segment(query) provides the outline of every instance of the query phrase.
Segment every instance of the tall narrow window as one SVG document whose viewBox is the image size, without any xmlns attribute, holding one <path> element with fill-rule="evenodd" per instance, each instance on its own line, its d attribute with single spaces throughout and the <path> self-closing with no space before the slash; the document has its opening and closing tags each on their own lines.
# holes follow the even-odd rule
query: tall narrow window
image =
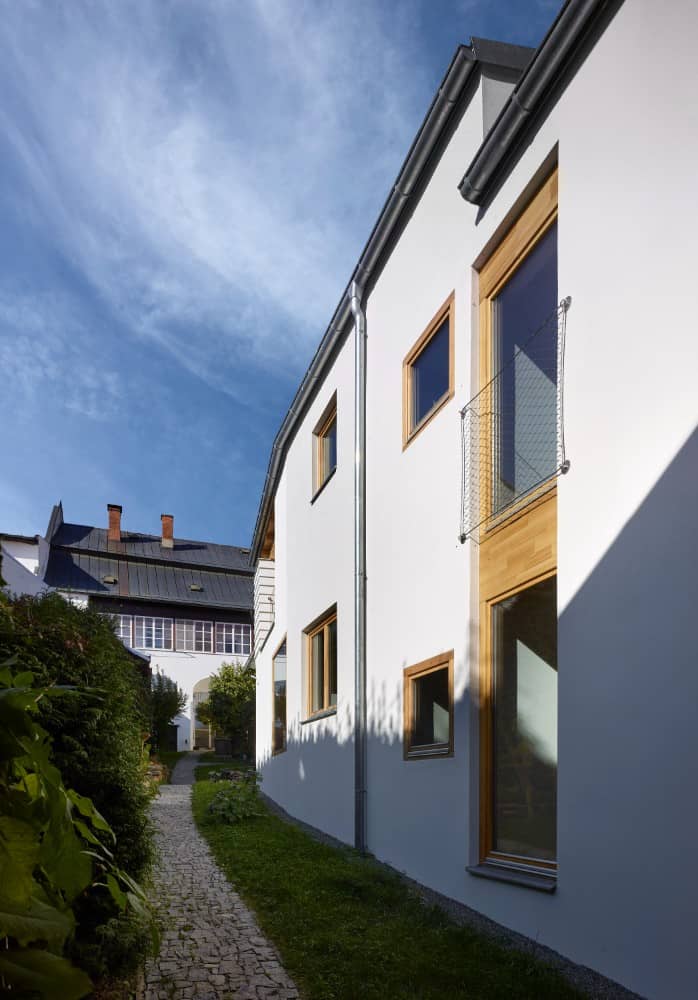
<svg viewBox="0 0 698 1000">
<path fill-rule="evenodd" d="M 495 409 L 493 451 L 494 467 L 492 511 L 495 515 L 555 473 L 557 464 L 557 226 L 554 222 L 492 300 L 492 365 L 497 377 L 494 405 Z"/>
<path fill-rule="evenodd" d="M 526 859 L 541 862 L 554 862 L 556 857 L 557 697 L 557 626 L 556 579 L 552 577 L 516 593 L 491 607 L 493 667 L 491 706 L 492 770 L 492 855 Z"/>
<path fill-rule="evenodd" d="M 308 710 L 310 715 L 337 707 L 337 611 L 333 609 L 327 616 L 306 630 L 308 670 Z"/>
<path fill-rule="evenodd" d="M 313 434 L 313 496 L 319 492 L 335 471 L 337 464 L 337 408 L 336 395 L 334 395 L 315 428 Z"/>
<path fill-rule="evenodd" d="M 482 430 L 484 460 L 480 461 L 481 493 L 487 527 L 479 546 L 480 647 L 480 864 L 470 869 L 473 874 L 500 877 L 502 867 L 509 869 L 506 878 L 549 891 L 555 888 L 557 848 L 556 804 L 557 794 L 557 500 L 555 475 L 557 463 L 557 174 L 553 173 L 543 185 L 480 272 L 480 380 L 486 400 Z"/>
<path fill-rule="evenodd" d="M 273 677 L 273 715 L 272 738 L 272 754 L 282 753 L 286 748 L 286 732 L 287 726 L 286 703 L 286 640 L 285 638 L 275 653 L 272 661 Z"/>
<path fill-rule="evenodd" d="M 454 395 L 454 333 L 453 329 L 454 313 L 454 298 L 453 293 L 435 316 L 405 358 L 403 364 L 403 448 L 426 425 L 436 413 Z"/>
<path fill-rule="evenodd" d="M 451 756 L 453 752 L 453 650 L 405 669 L 403 677 L 404 741 L 404 759 L 415 759 L 427 757 Z"/>
</svg>

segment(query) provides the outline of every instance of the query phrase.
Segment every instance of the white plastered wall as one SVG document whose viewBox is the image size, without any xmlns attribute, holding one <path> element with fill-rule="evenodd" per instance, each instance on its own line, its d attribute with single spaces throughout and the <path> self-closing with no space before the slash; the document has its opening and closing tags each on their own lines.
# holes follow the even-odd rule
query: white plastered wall
<svg viewBox="0 0 698 1000">
<path fill-rule="evenodd" d="M 697 472 L 698 342 L 694 332 L 693 271 L 698 254 L 698 109 L 698 72 L 693 50 L 698 14 L 688 0 L 660 7 L 647 0 L 627 0 L 485 211 L 463 202 L 456 186 L 481 140 L 482 108 L 473 100 L 368 301 L 368 540 L 369 848 L 393 866 L 502 923 L 656 1000 L 685 1000 L 694 981 L 692 936 L 698 923 L 698 871 L 692 839 L 698 817 L 696 794 L 698 673 L 695 649 Z M 476 683 L 476 547 L 458 544 L 460 463 L 458 411 L 472 395 L 477 286 L 471 269 L 557 146 L 559 163 L 559 294 L 573 296 L 566 335 L 565 420 L 570 473 L 558 483 L 559 682 L 558 887 L 553 896 L 474 878 L 464 868 L 477 859 L 477 717 L 470 691 Z M 290 639 L 341 590 L 351 612 L 351 475 L 336 492 L 326 520 L 309 507 L 310 431 L 335 386 L 329 376 L 292 447 L 277 498 L 277 583 L 290 593 L 286 622 L 265 647 L 266 731 L 271 732 L 270 652 L 289 628 L 289 679 L 300 666 L 298 638 Z M 406 353 L 452 289 L 456 295 L 456 395 L 403 453 L 401 435 L 401 365 Z M 402 761 L 402 668 L 453 647 L 456 656 L 455 756 L 451 759 Z M 319 740 L 326 754 L 309 784 L 291 751 L 270 761 L 266 790 L 293 814 L 350 841 L 353 777 L 330 740 Z M 352 696 L 350 635 L 340 649 L 340 706 Z M 289 680 L 290 742 L 299 716 Z M 343 376 L 350 387 L 352 358 L 345 346 Z M 270 740 L 260 735 L 262 758 Z"/>
</svg>

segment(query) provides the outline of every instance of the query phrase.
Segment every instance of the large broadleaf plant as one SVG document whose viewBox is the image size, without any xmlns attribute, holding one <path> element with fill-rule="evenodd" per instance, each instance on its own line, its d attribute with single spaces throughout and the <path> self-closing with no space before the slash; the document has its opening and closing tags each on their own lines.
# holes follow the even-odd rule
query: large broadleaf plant
<svg viewBox="0 0 698 1000">
<path fill-rule="evenodd" d="M 13 675 L 15 657 L 0 665 L 0 942 L 0 987 L 16 995 L 38 995 L 51 1000 L 77 1000 L 90 992 L 92 985 L 88 975 L 64 957 L 64 950 L 75 929 L 74 904 L 86 892 L 107 892 L 121 910 L 131 907 L 143 915 L 146 911 L 143 889 L 115 865 L 110 847 L 114 840 L 112 831 L 91 800 L 64 786 L 59 770 L 51 762 L 50 738 L 34 717 L 41 699 L 72 696 L 71 689 L 56 687 L 33 688 L 34 674 L 28 670 Z"/>
</svg>

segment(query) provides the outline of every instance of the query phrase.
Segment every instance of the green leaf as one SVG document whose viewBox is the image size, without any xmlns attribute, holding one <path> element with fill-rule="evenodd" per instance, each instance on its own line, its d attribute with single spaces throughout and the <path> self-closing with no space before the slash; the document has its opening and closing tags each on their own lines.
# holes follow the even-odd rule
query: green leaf
<svg viewBox="0 0 698 1000">
<path fill-rule="evenodd" d="M 0 905 L 0 936 L 12 937 L 22 946 L 35 942 L 44 942 L 51 948 L 59 950 L 74 928 L 74 919 L 71 912 L 63 912 L 34 895 L 27 907 L 19 907 L 6 904 Z"/>
<path fill-rule="evenodd" d="M 89 819 L 92 824 L 96 829 L 101 830 L 110 834 L 114 837 L 113 831 L 108 823 L 96 808 L 90 798 L 82 796 L 73 789 L 67 789 L 68 797 L 82 815 Z"/>
<path fill-rule="evenodd" d="M 106 880 L 106 886 L 108 889 L 113 900 L 122 912 L 127 907 L 127 896 L 120 888 L 116 879 L 112 874 L 108 874 Z"/>
<path fill-rule="evenodd" d="M 40 848 L 40 830 L 22 820 L 9 816 L 0 816 L 0 907 L 6 903 L 14 905 L 24 906 L 28 904 L 34 882 L 33 871 L 39 860 Z"/>
<path fill-rule="evenodd" d="M 91 991 L 92 983 L 85 973 L 71 964 L 67 959 L 56 956 L 43 950 L 22 948 L 0 951 L 0 973 L 4 978 L 6 984 L 24 990 L 39 993 L 44 1000 L 79 1000 Z"/>
<path fill-rule="evenodd" d="M 25 671 L 16 675 L 14 679 L 14 686 L 20 688 L 27 687 L 31 687 L 34 680 L 34 673 L 31 671 Z"/>
</svg>

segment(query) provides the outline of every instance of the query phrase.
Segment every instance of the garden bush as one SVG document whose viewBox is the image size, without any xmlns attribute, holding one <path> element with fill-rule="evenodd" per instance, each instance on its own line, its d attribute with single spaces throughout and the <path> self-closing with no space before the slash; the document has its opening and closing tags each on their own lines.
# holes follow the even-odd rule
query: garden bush
<svg viewBox="0 0 698 1000">
<path fill-rule="evenodd" d="M 145 779 L 147 753 L 143 746 L 150 724 L 149 678 L 115 636 L 110 619 L 89 610 L 71 605 L 57 594 L 11 599 L 0 595 L 0 661 L 12 656 L 14 672 L 32 672 L 32 687 L 43 690 L 72 687 L 71 697 L 44 697 L 37 701 L 36 719 L 48 736 L 51 762 L 58 770 L 65 785 L 92 801 L 114 834 L 116 841 L 97 835 L 102 845 L 112 851 L 114 864 L 130 878 L 141 879 L 152 861 L 152 832 L 147 812 L 151 791 Z M 95 976 L 118 971 L 137 962 L 146 944 L 142 918 L 124 917 L 115 898 L 108 893 L 93 892 L 79 897 L 74 908 L 78 926 L 69 951 L 77 962 Z M 119 941 L 129 937 L 139 940 L 137 948 L 133 941 L 126 954 Z M 120 926 L 122 935 L 113 932 Z"/>
<path fill-rule="evenodd" d="M 223 823 L 232 824 L 264 814 L 259 798 L 258 786 L 262 776 L 253 771 L 247 772 L 238 772 L 239 777 L 232 780 L 231 784 L 217 793 L 208 807 L 209 814 L 216 820 Z M 208 780 L 227 780 L 219 777 L 217 772 L 213 772 L 208 775 Z"/>
</svg>

